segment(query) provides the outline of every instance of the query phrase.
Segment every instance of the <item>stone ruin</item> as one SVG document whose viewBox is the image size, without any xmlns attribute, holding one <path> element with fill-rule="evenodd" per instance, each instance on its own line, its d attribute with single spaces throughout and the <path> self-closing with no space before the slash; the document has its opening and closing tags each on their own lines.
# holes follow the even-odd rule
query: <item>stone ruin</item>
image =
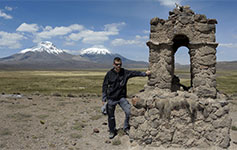
<svg viewBox="0 0 237 150">
<path fill-rule="evenodd" d="M 230 119 L 227 97 L 216 90 L 216 49 L 217 45 L 215 37 L 216 27 L 217 22 L 216 19 L 207 19 L 205 15 L 196 14 L 191 10 L 189 6 L 180 6 L 171 11 L 167 20 L 164 20 L 156 17 L 150 20 L 150 40 L 146 43 L 149 47 L 149 68 L 152 73 L 144 90 L 133 97 L 131 111 L 131 120 L 130 139 L 135 141 L 141 145 L 149 145 L 157 147 L 161 146 L 165 147 L 190 148 L 196 147 L 201 148 L 219 147 L 220 148 L 228 148 L 230 144 L 230 137 L 231 117 Z M 182 88 L 178 78 L 174 75 L 175 63 L 174 56 L 179 47 L 184 46 L 189 49 L 190 63 L 191 87 L 187 88 Z"/>
</svg>

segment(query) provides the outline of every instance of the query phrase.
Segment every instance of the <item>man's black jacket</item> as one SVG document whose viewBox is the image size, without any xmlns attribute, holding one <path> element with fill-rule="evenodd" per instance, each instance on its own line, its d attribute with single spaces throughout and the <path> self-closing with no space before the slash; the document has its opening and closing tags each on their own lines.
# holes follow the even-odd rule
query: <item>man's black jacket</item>
<svg viewBox="0 0 237 150">
<path fill-rule="evenodd" d="M 107 73 L 104 79 L 102 90 L 102 101 L 104 101 L 104 102 L 108 99 L 114 100 L 118 100 L 124 97 L 125 99 L 127 95 L 127 88 L 126 86 L 128 79 L 133 77 L 140 76 L 146 76 L 146 74 L 145 72 L 135 71 L 130 71 L 123 68 L 122 67 L 119 73 L 117 73 L 114 69 L 114 68 L 107 72 Z"/>
</svg>

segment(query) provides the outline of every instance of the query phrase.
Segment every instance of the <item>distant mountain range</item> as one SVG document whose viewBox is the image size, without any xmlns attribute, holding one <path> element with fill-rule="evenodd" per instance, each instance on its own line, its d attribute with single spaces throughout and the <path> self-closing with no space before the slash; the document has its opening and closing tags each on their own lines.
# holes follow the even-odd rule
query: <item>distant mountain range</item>
<svg viewBox="0 0 237 150">
<path fill-rule="evenodd" d="M 25 49 L 16 54 L 12 55 L 8 57 L 0 58 L 0 69 L 3 70 L 73 70 L 86 69 L 107 68 L 111 68 L 114 57 L 120 57 L 123 62 L 123 67 L 130 68 L 147 68 L 148 64 L 147 62 L 139 61 L 134 61 L 126 58 L 118 54 L 114 54 L 106 49 L 102 48 L 91 48 L 83 50 L 80 55 L 73 55 L 68 53 L 64 50 L 59 49 L 52 43 L 48 41 L 39 43 L 36 47 Z"/>
<path fill-rule="evenodd" d="M 237 70 L 237 61 L 219 61 L 221 62 L 217 62 L 216 67 L 217 70 Z M 184 65 L 177 63 L 175 65 L 176 70 L 177 69 L 181 69 L 188 70 L 190 67 L 190 65 Z"/>
<path fill-rule="evenodd" d="M 217 70 L 237 70 L 237 61 L 224 61 L 222 62 L 218 62 L 217 65 Z"/>
<path fill-rule="evenodd" d="M 36 46 L 32 48 L 28 48 L 23 50 L 16 54 L 6 57 L 0 59 L 0 70 L 73 70 L 88 69 L 92 69 L 111 68 L 114 57 L 120 57 L 123 62 L 123 67 L 128 68 L 147 68 L 149 63 L 142 61 L 136 61 L 128 59 L 118 54 L 113 54 L 108 50 L 104 48 L 89 48 L 82 51 L 80 55 L 74 55 L 70 54 L 65 50 L 58 49 L 54 44 L 48 41 L 45 41 L 40 43 Z M 237 70 L 237 61 L 229 61 L 231 62 L 225 61 L 227 62 L 217 62 L 217 70 Z M 189 69 L 190 65 L 183 65 L 176 63 L 175 66 L 176 69 Z"/>
</svg>

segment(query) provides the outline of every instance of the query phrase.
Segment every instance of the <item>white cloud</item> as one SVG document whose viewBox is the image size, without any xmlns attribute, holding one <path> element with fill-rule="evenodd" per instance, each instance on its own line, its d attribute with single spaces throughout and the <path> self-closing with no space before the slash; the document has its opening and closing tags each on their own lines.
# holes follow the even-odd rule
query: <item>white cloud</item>
<svg viewBox="0 0 237 150">
<path fill-rule="evenodd" d="M 136 40 L 148 40 L 149 37 L 148 36 L 144 36 L 136 35 Z"/>
<path fill-rule="evenodd" d="M 136 39 L 131 40 L 127 40 L 119 38 L 112 41 L 111 43 L 113 46 L 117 46 L 128 45 L 144 46 L 146 45 L 146 41 L 147 41 L 149 37 L 147 36 L 140 36 L 138 35 L 134 38 Z"/>
<path fill-rule="evenodd" d="M 5 5 L 5 9 L 9 11 L 12 11 L 14 9 L 12 7 L 6 6 Z"/>
<path fill-rule="evenodd" d="M 118 23 L 108 24 L 104 25 L 104 29 L 100 31 L 96 31 L 87 29 L 82 25 L 77 24 L 73 24 L 68 26 L 55 26 L 57 27 L 47 26 L 43 27 L 36 24 L 32 24 L 22 23 L 16 30 L 20 34 L 18 35 L 26 36 L 31 39 L 32 37 L 33 42 L 36 43 L 40 42 L 44 40 L 55 38 L 55 37 L 60 39 L 65 40 L 64 45 L 72 46 L 76 44 L 76 41 L 78 41 L 89 44 L 103 44 L 103 42 L 108 41 L 110 36 L 117 35 L 119 34 L 120 28 L 121 27 L 125 25 L 125 22 L 122 22 Z M 31 33 L 29 34 L 25 34 L 25 32 Z"/>
<path fill-rule="evenodd" d="M 75 24 L 73 24 L 69 26 L 70 29 L 74 31 L 79 31 L 84 29 L 85 28 L 81 25 Z"/>
<path fill-rule="evenodd" d="M 107 32 L 103 31 L 96 32 L 91 30 L 85 30 L 83 31 L 82 31 L 78 33 L 71 33 L 73 34 L 69 35 L 69 39 L 75 41 L 83 40 L 81 41 L 84 43 L 94 44 L 97 43 L 95 44 L 101 43 L 108 40 L 109 39 L 108 36 L 111 35 Z"/>
<path fill-rule="evenodd" d="M 3 17 L 5 19 L 12 19 L 13 17 L 12 16 L 7 14 L 1 10 L 0 11 L 0 17 Z"/>
<path fill-rule="evenodd" d="M 55 27 L 55 28 L 50 30 L 46 29 L 45 31 L 38 33 L 38 36 L 41 38 L 49 39 L 55 36 L 64 35 L 65 35 L 71 32 L 71 29 L 67 27 L 63 27 L 63 26 L 61 27 Z"/>
<path fill-rule="evenodd" d="M 103 27 L 105 27 L 104 30 L 110 35 L 117 35 L 119 31 L 119 28 L 127 24 L 124 22 L 120 22 L 122 23 L 117 23 L 107 24 Z"/>
<path fill-rule="evenodd" d="M 49 31 L 53 29 L 51 26 L 47 26 L 42 30 L 47 31 Z"/>
<path fill-rule="evenodd" d="M 75 44 L 75 42 L 71 42 L 68 41 L 64 42 L 64 45 L 69 46 L 74 46 Z"/>
<path fill-rule="evenodd" d="M 64 49 L 63 51 L 67 52 L 67 53 L 75 55 L 79 55 L 80 53 L 80 51 L 78 50 L 66 50 Z"/>
<path fill-rule="evenodd" d="M 125 23 L 123 22 L 120 23 L 106 24 L 103 31 L 84 30 L 78 33 L 74 33 L 70 34 L 67 38 L 68 41 L 77 41 L 82 40 L 83 43 L 94 44 L 100 44 L 108 40 L 109 40 L 109 36 L 116 35 L 120 34 L 119 33 L 119 29 L 120 27 L 125 25 Z"/>
<path fill-rule="evenodd" d="M 95 45 L 90 48 L 97 48 L 104 49 L 108 49 L 103 45 Z"/>
<path fill-rule="evenodd" d="M 222 47 L 233 48 L 237 48 L 237 43 L 220 43 L 219 46 Z"/>
<path fill-rule="evenodd" d="M 169 7 L 174 7 L 175 5 L 175 3 L 180 5 L 183 0 L 157 0 L 159 1 L 161 5 Z"/>
<path fill-rule="evenodd" d="M 150 34 L 150 31 L 148 30 L 144 30 L 143 33 L 148 34 Z"/>
<path fill-rule="evenodd" d="M 37 37 L 40 39 L 49 39 L 56 36 L 61 36 L 66 35 L 74 31 L 79 31 L 83 29 L 84 27 L 82 25 L 75 24 L 68 26 L 66 26 L 68 27 L 64 26 L 52 28 L 51 26 L 47 26 L 43 29 L 45 30 L 37 34 Z"/>
<path fill-rule="evenodd" d="M 35 32 L 39 30 L 39 28 L 37 24 L 32 24 L 22 23 L 16 30 L 16 31 L 25 32 Z"/>
<path fill-rule="evenodd" d="M 2 31 L 0 31 L 0 47 L 6 47 L 12 49 L 20 48 L 21 47 L 20 40 L 26 39 L 23 35 L 16 33 L 10 33 Z"/>
</svg>

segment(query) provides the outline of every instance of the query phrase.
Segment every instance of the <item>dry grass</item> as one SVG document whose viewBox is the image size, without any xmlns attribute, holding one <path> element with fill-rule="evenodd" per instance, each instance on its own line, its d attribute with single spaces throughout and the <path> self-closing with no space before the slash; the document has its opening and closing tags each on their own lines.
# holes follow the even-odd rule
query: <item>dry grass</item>
<svg viewBox="0 0 237 150">
<path fill-rule="evenodd" d="M 237 127 L 236 126 L 232 126 L 231 129 L 235 131 L 237 131 Z"/>
<path fill-rule="evenodd" d="M 11 104 L 13 105 L 9 105 L 8 108 L 11 109 L 24 109 L 30 106 L 19 104 Z"/>
<path fill-rule="evenodd" d="M 89 118 L 92 120 L 97 120 L 103 117 L 102 116 L 101 114 L 97 114 L 99 115 L 94 115 Z"/>
<path fill-rule="evenodd" d="M 29 120 L 32 116 L 31 114 L 23 113 L 17 112 L 19 113 L 9 114 L 8 113 L 7 118 L 11 118 L 15 120 L 16 121 L 25 121 Z"/>
<path fill-rule="evenodd" d="M 82 135 L 77 133 L 74 133 L 70 134 L 70 137 L 74 139 L 78 139 L 82 138 Z"/>
<path fill-rule="evenodd" d="M 64 95 L 72 94 L 85 93 L 92 93 L 101 94 L 101 87 L 105 73 L 101 71 L 69 71 L 71 72 L 65 71 L 1 71 L 0 74 L 1 83 L 0 88 L 0 92 L 9 93 L 22 93 L 27 94 L 38 93 L 50 95 L 52 93 L 60 93 Z"/>
<path fill-rule="evenodd" d="M 0 136 L 7 136 L 12 134 L 12 132 L 7 128 L 1 128 L 0 131 Z"/>
<path fill-rule="evenodd" d="M 49 115 L 47 114 L 43 114 L 36 116 L 36 117 L 40 119 L 45 119 L 49 117 Z"/>
<path fill-rule="evenodd" d="M 101 96 L 102 86 L 104 76 L 108 70 L 84 70 L 80 71 L 0 71 L 0 78 L 1 82 L 0 87 L 0 93 L 16 93 L 31 94 L 38 93 L 48 95 L 52 95 L 52 93 L 58 93 L 62 96 L 73 95 L 81 96 L 90 95 L 97 95 Z M 218 71 L 217 74 L 217 88 L 221 91 L 225 93 L 230 94 L 237 93 L 237 71 Z M 147 77 L 137 77 L 129 80 L 128 83 L 128 97 L 142 90 L 147 82 Z M 190 72 L 187 70 L 176 70 L 175 74 L 179 76 L 182 84 L 186 86 L 190 86 Z M 65 104 L 61 104 L 62 106 Z"/>
<path fill-rule="evenodd" d="M 111 142 L 113 143 L 111 144 L 116 146 L 121 144 L 121 140 L 119 139 L 115 139 Z"/>
<path fill-rule="evenodd" d="M 84 128 L 85 128 L 86 124 L 85 124 L 81 122 L 77 122 L 73 124 L 72 129 L 80 131 L 81 130 Z"/>
<path fill-rule="evenodd" d="M 217 85 L 217 89 L 222 92 L 228 94 L 232 94 L 237 93 L 237 71 L 217 71 L 216 75 Z M 177 70 L 176 73 L 180 78 L 181 80 L 181 84 L 185 85 L 186 86 L 190 86 L 190 72 L 187 70 Z"/>
</svg>

